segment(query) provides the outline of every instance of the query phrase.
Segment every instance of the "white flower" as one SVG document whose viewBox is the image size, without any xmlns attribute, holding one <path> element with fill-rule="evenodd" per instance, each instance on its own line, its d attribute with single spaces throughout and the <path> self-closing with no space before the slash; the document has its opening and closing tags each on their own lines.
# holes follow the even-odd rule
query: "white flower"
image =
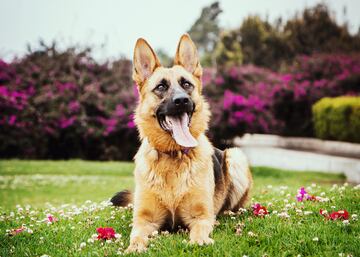
<svg viewBox="0 0 360 257">
<path fill-rule="evenodd" d="M 321 196 L 325 196 L 325 192 L 321 192 L 320 195 Z"/>
<path fill-rule="evenodd" d="M 254 232 L 250 231 L 248 232 L 248 236 L 253 237 L 257 236 L 256 235 Z"/>
<path fill-rule="evenodd" d="M 289 214 L 286 212 L 282 212 L 278 214 L 278 217 L 283 218 L 290 218 Z"/>
<path fill-rule="evenodd" d="M 309 215 L 313 213 L 312 211 L 304 211 L 304 215 Z"/>
<path fill-rule="evenodd" d="M 41 257 L 51 257 L 51 256 L 44 254 L 44 255 L 39 256 Z"/>
<path fill-rule="evenodd" d="M 112 242 L 112 240 L 108 239 L 110 240 L 106 240 L 107 245 L 108 244 L 111 244 Z"/>
<path fill-rule="evenodd" d="M 350 224 L 349 220 L 343 220 L 343 224 L 346 226 Z"/>
<path fill-rule="evenodd" d="M 89 243 L 94 243 L 94 239 L 92 238 L 90 238 L 86 241 Z"/>
<path fill-rule="evenodd" d="M 87 243 L 83 242 L 81 243 L 80 244 L 80 249 L 84 248 L 86 245 L 86 244 Z"/>
<path fill-rule="evenodd" d="M 320 240 L 319 239 L 318 237 L 314 237 L 312 240 L 316 242 Z"/>
<path fill-rule="evenodd" d="M 360 184 L 359 184 L 355 186 L 354 187 L 355 191 L 356 190 L 360 189 Z"/>
<path fill-rule="evenodd" d="M 152 236 L 154 237 L 158 235 L 158 231 L 156 230 L 152 232 Z"/>
<path fill-rule="evenodd" d="M 97 234 L 94 234 L 90 237 L 94 240 L 97 240 L 98 236 Z"/>
<path fill-rule="evenodd" d="M 352 220 L 356 221 L 358 218 L 357 214 L 353 214 L 351 215 L 352 219 Z"/>
<path fill-rule="evenodd" d="M 123 235 L 117 233 L 114 235 L 116 239 L 123 237 L 121 236 Z"/>
</svg>

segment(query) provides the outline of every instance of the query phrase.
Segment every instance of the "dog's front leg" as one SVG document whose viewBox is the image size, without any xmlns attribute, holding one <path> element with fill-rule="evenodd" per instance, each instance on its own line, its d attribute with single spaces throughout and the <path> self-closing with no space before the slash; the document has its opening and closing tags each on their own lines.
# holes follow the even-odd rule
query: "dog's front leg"
<svg viewBox="0 0 360 257">
<path fill-rule="evenodd" d="M 126 251 L 127 253 L 134 252 L 143 252 L 146 250 L 148 242 L 148 236 L 155 231 L 157 231 L 164 221 L 166 216 L 166 210 L 158 201 L 156 197 L 152 194 L 148 192 L 141 192 L 136 198 L 134 203 L 134 207 L 133 226 L 130 237 L 130 244 Z"/>
<path fill-rule="evenodd" d="M 213 201 L 211 193 L 210 193 L 205 190 L 197 189 L 193 190 L 185 196 L 180 207 L 180 214 L 185 224 L 189 227 L 190 231 L 190 243 L 202 245 L 207 244 L 212 244 L 214 240 L 209 237 L 211 232 L 212 232 L 215 219 L 213 208 Z"/>
</svg>

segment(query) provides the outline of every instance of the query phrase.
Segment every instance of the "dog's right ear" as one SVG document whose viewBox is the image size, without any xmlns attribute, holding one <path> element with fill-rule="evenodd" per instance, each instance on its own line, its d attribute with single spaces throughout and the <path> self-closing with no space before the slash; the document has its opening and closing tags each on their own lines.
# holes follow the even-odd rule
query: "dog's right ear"
<svg viewBox="0 0 360 257">
<path fill-rule="evenodd" d="M 140 38 L 139 38 L 136 43 L 134 51 L 133 62 L 134 71 L 133 72 L 133 78 L 139 87 L 141 87 L 144 83 L 152 74 L 157 67 L 161 66 L 160 62 L 155 53 L 151 47 L 144 39 Z"/>
</svg>

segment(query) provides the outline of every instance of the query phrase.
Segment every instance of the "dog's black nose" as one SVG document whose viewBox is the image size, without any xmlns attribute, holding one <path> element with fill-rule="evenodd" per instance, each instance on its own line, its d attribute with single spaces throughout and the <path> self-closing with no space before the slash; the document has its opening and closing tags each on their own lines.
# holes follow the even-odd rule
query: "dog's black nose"
<svg viewBox="0 0 360 257">
<path fill-rule="evenodd" d="M 189 104 L 190 100 L 189 96 L 186 94 L 178 94 L 174 96 L 172 100 L 175 105 L 179 107 L 185 106 Z"/>
</svg>

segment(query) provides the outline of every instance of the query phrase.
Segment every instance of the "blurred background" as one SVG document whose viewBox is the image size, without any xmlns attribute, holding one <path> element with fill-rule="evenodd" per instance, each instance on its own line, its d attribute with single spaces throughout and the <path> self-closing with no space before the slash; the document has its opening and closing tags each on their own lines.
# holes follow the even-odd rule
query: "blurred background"
<svg viewBox="0 0 360 257">
<path fill-rule="evenodd" d="M 138 37 L 145 37 L 156 51 L 166 67 L 171 65 L 177 43 L 181 34 L 187 32 L 197 44 L 204 70 L 203 81 L 203 91 L 211 106 L 212 116 L 209 135 L 215 146 L 244 145 L 255 140 L 234 139 L 248 133 L 280 136 L 275 139 L 304 138 L 296 143 L 282 147 L 321 152 L 323 145 L 309 148 L 306 140 L 319 139 L 346 143 L 347 154 L 340 153 L 336 155 L 359 158 L 360 128 L 360 32 L 360 1 L 277 0 L 273 1 L 168 1 L 164 0 L 148 1 L 143 0 L 129 1 L 27 1 L 0 1 L 1 14 L 0 19 L 0 158 L 51 159 L 131 160 L 139 144 L 137 133 L 133 120 L 133 113 L 137 100 L 137 90 L 131 78 L 132 68 L 131 58 L 134 44 Z M 269 136 L 259 142 L 264 142 L 274 137 Z"/>
</svg>

